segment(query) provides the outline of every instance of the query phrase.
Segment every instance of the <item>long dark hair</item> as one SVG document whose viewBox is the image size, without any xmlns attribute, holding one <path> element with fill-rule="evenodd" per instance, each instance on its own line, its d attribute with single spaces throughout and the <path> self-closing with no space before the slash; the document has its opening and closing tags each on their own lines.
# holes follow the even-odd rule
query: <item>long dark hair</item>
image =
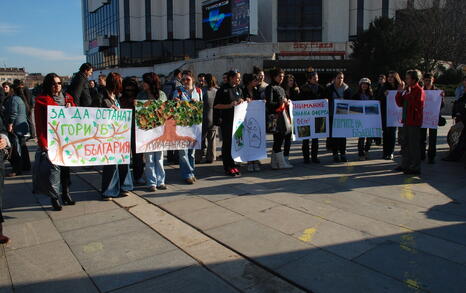
<svg viewBox="0 0 466 293">
<path fill-rule="evenodd" d="M 30 111 L 30 107 L 23 89 L 19 84 L 13 84 L 13 88 L 14 94 L 15 95 L 21 98 L 25 106 L 26 110 L 29 115 Z"/>
<path fill-rule="evenodd" d="M 9 87 L 9 92 L 5 92 L 5 96 L 8 97 L 12 96 L 14 93 L 13 87 L 12 83 L 8 82 L 4 82 L 3 84 L 2 82 L 2 87 L 5 87 L 7 84 Z"/>
<path fill-rule="evenodd" d="M 217 81 L 216 77 L 209 73 L 205 75 L 205 78 L 206 84 L 208 88 L 209 89 L 213 88 L 217 88 Z"/>
<path fill-rule="evenodd" d="M 41 95 L 48 96 L 52 97 L 53 95 L 52 89 L 55 82 L 54 78 L 59 78 L 61 81 L 61 78 L 55 73 L 50 73 L 46 75 L 43 81 Z"/>
<path fill-rule="evenodd" d="M 248 74 L 244 74 L 243 79 L 243 83 L 245 88 L 247 88 L 251 82 L 252 83 L 255 79 L 256 81 L 258 78 L 257 74 L 253 74 L 247 73 Z"/>
<path fill-rule="evenodd" d="M 281 74 L 284 74 L 285 73 L 283 69 L 279 68 L 276 68 L 270 71 L 271 82 L 274 84 L 277 84 L 277 81 L 276 83 L 275 78 Z"/>
<path fill-rule="evenodd" d="M 297 85 L 296 78 L 291 74 L 286 74 L 282 83 L 282 87 L 286 90 L 288 89 L 288 84 L 289 80 L 293 80 L 293 86 L 289 89 L 293 90 L 297 88 L 298 88 L 298 83 Z"/>
<path fill-rule="evenodd" d="M 398 72 L 394 71 L 389 71 L 387 76 L 387 80 L 389 75 L 393 75 L 394 79 L 395 86 L 396 90 L 402 83 L 402 81 Z M 388 84 L 388 79 L 387 82 Z"/>
<path fill-rule="evenodd" d="M 153 72 L 148 72 L 150 73 L 146 73 L 142 76 L 143 82 L 149 85 L 149 89 L 150 93 L 154 96 L 155 99 L 159 99 L 160 94 L 161 86 L 160 80 L 157 74 Z"/>
</svg>

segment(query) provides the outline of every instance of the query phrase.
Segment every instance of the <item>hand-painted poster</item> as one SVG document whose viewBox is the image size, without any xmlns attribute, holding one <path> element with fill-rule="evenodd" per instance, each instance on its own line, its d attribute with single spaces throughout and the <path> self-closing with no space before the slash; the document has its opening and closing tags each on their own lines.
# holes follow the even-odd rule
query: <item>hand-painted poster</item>
<svg viewBox="0 0 466 293">
<path fill-rule="evenodd" d="M 234 112 L 234 116 L 232 138 L 232 158 L 237 162 L 246 162 L 264 159 L 267 157 L 266 144 L 265 117 L 265 103 L 262 101 L 252 101 L 248 103 L 244 102 L 235 107 Z"/>
<path fill-rule="evenodd" d="M 82 166 L 124 164 L 130 164 L 131 142 L 131 132 L 132 110 L 117 110 L 105 108 L 97 108 L 48 106 L 48 118 L 47 122 L 48 140 L 48 154 L 50 159 L 53 164 L 63 166 Z"/>
<path fill-rule="evenodd" d="M 136 153 L 143 153 L 169 150 L 192 149 L 197 149 L 201 148 L 203 108 L 203 102 L 176 101 L 172 100 L 168 101 L 150 100 L 145 101 L 137 101 L 135 117 L 136 123 Z"/>
<path fill-rule="evenodd" d="M 364 101 L 356 100 L 334 100 L 334 113 L 332 129 L 332 137 L 344 137 L 348 138 L 357 137 L 382 137 L 382 128 L 381 117 L 380 102 L 373 100 Z"/>
<path fill-rule="evenodd" d="M 324 138 L 329 137 L 329 119 L 328 100 L 324 99 L 319 100 L 292 101 L 292 107 L 290 107 L 290 111 L 293 122 L 293 140 L 301 141 L 301 140 L 317 138 Z"/>
<path fill-rule="evenodd" d="M 440 110 L 443 97 L 443 91 L 439 90 L 425 90 L 426 98 L 424 105 L 423 116 L 423 123 L 422 128 L 431 128 L 435 129 L 438 128 L 438 122 L 440 114 Z M 387 127 L 402 127 L 402 108 L 397 106 L 395 96 L 396 98 L 397 91 L 389 91 L 387 97 Z"/>
</svg>

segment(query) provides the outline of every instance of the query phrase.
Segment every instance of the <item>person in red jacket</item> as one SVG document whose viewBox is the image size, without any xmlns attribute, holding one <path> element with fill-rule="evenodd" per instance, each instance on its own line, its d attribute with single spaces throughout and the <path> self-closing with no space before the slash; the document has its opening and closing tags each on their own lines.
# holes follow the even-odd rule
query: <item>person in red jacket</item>
<svg viewBox="0 0 466 293">
<path fill-rule="evenodd" d="M 37 137 L 39 148 L 36 154 L 36 165 L 33 171 L 37 172 L 42 171 L 38 164 L 45 159 L 49 161 L 50 170 L 48 170 L 50 187 L 48 190 L 41 191 L 47 193 L 51 198 L 51 202 L 54 209 L 58 211 L 62 209 L 58 195 L 61 189 L 61 195 L 63 203 L 69 205 L 74 205 L 75 203 L 72 199 L 69 193 L 70 177 L 70 171 L 69 167 L 57 166 L 50 163 L 47 152 L 48 151 L 47 134 L 47 108 L 49 105 L 54 106 L 63 106 L 70 107 L 76 105 L 72 96 L 63 92 L 61 79 L 56 73 L 48 73 L 44 79 L 41 94 L 35 98 L 35 103 L 34 112 Z M 33 190 L 37 192 L 40 190 Z"/>
<path fill-rule="evenodd" d="M 407 85 L 404 90 L 399 90 L 396 96 L 396 102 L 398 106 L 403 108 L 402 122 L 403 126 L 400 133 L 401 135 L 401 148 L 402 160 L 401 165 L 395 170 L 402 171 L 406 174 L 416 175 L 420 174 L 421 160 L 421 148 L 420 144 L 421 128 L 423 121 L 423 111 L 425 99 L 425 92 L 419 84 L 422 75 L 419 70 L 409 70 L 406 74 L 406 81 Z"/>
</svg>

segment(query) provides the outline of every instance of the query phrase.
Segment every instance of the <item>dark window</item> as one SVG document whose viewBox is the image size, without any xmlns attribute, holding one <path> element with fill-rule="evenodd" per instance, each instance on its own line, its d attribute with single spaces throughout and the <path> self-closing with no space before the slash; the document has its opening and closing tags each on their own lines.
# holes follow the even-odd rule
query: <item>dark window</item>
<svg viewBox="0 0 466 293">
<path fill-rule="evenodd" d="M 167 0 L 167 25 L 168 39 L 173 39 L 173 0 Z"/>
<path fill-rule="evenodd" d="M 278 0 L 278 9 L 277 13 L 278 19 L 278 24 L 277 33 L 279 42 L 317 41 L 322 41 L 322 0 Z"/>
<path fill-rule="evenodd" d="M 125 39 L 126 41 L 130 41 L 130 9 L 129 0 L 124 0 L 124 17 L 125 35 Z"/>
<path fill-rule="evenodd" d="M 145 0 L 145 20 L 146 34 L 146 38 L 147 40 L 151 40 L 152 39 L 151 20 L 151 0 Z"/>
<path fill-rule="evenodd" d="M 191 1 L 193 0 L 189 1 L 189 18 L 190 34 L 190 38 L 192 39 L 196 38 L 196 1 Z"/>
<path fill-rule="evenodd" d="M 363 32 L 364 30 L 364 0 L 358 0 L 357 3 L 357 33 L 359 34 Z"/>
<path fill-rule="evenodd" d="M 384 17 L 388 17 L 389 15 L 389 0 L 382 0 L 382 16 Z"/>
</svg>

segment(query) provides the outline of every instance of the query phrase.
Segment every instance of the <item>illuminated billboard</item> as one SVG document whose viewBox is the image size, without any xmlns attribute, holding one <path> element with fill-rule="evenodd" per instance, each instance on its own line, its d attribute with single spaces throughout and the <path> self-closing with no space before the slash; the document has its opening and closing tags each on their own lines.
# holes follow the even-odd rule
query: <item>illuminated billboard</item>
<svg viewBox="0 0 466 293">
<path fill-rule="evenodd" d="M 253 34 L 257 34 L 257 0 L 210 0 L 208 1 L 204 1 L 202 6 L 203 22 L 203 38 L 206 40 L 215 40 L 247 35 Z"/>
</svg>

